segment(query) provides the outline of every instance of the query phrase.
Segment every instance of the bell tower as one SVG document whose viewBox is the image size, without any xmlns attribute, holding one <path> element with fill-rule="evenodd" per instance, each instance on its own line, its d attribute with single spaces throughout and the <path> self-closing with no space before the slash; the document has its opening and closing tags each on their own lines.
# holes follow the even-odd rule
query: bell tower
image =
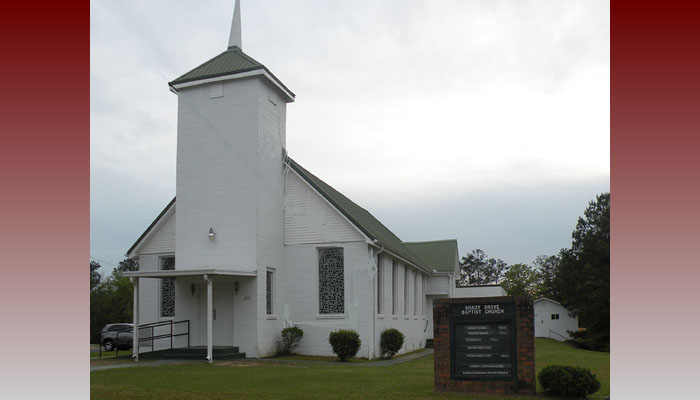
<svg viewBox="0 0 700 400">
<path fill-rule="evenodd" d="M 176 256 L 178 269 L 221 269 L 244 272 L 258 271 L 266 266 L 282 264 L 284 216 L 283 211 L 283 159 L 285 151 L 286 104 L 294 101 L 294 94 L 262 64 L 242 51 L 240 2 L 236 0 L 228 46 L 226 50 L 169 83 L 171 91 L 178 95 L 176 206 Z"/>
</svg>

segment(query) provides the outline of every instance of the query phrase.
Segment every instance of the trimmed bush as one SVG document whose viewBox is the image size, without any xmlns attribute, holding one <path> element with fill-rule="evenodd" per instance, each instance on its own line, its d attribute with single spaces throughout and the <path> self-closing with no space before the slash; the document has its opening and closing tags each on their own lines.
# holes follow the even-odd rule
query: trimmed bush
<svg viewBox="0 0 700 400">
<path fill-rule="evenodd" d="M 361 342 L 359 335 L 355 330 L 338 330 L 329 334 L 329 342 L 332 348 L 333 353 L 337 355 L 342 361 L 346 361 L 356 355 L 360 348 Z"/>
<path fill-rule="evenodd" d="M 543 389 L 547 394 L 557 396 L 585 398 L 587 395 L 592 394 L 599 390 L 601 385 L 596 376 L 588 369 L 580 367 L 553 365 L 549 365 L 542 369 L 538 375 L 539 381 Z"/>
<path fill-rule="evenodd" d="M 382 350 L 382 354 L 390 358 L 400 351 L 404 343 L 405 337 L 399 330 L 393 328 L 387 329 L 382 332 L 381 335 L 380 345 Z"/>
<path fill-rule="evenodd" d="M 282 349 L 281 350 L 282 354 L 291 354 L 294 349 L 298 346 L 300 341 L 303 337 L 303 330 L 297 326 L 294 326 L 283 329 L 281 332 Z"/>
</svg>

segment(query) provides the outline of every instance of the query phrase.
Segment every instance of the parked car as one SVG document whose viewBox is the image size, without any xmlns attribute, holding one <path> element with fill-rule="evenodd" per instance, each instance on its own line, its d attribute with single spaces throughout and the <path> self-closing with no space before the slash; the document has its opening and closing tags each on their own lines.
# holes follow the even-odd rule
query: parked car
<svg viewBox="0 0 700 400">
<path fill-rule="evenodd" d="M 119 323 L 115 324 L 107 324 L 101 331 L 101 343 L 104 347 L 106 351 L 112 351 L 115 349 L 131 349 L 133 342 L 133 324 L 129 323 Z"/>
</svg>

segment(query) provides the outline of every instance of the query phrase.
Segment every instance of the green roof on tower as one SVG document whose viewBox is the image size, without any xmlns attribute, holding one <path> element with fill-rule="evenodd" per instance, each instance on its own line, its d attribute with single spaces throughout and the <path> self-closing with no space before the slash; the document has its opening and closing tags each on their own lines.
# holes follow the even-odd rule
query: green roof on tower
<svg viewBox="0 0 700 400">
<path fill-rule="evenodd" d="M 232 46 L 225 51 L 172 81 L 169 85 L 175 87 L 185 83 L 229 76 L 231 76 L 256 71 L 267 74 L 285 91 L 289 93 L 292 101 L 295 95 L 273 74 L 262 64 L 246 54 L 238 46 Z"/>
<path fill-rule="evenodd" d="M 287 95 L 290 102 L 294 100 L 295 94 L 290 90 L 270 71 L 262 64 L 243 52 L 242 47 L 240 12 L 240 3 L 236 0 L 228 47 L 227 50 L 193 69 L 168 84 L 172 87 L 177 90 L 183 87 L 190 86 L 199 81 L 215 81 L 240 78 L 248 76 L 258 75 L 262 75 L 266 77 L 271 81 L 283 92 Z"/>
</svg>

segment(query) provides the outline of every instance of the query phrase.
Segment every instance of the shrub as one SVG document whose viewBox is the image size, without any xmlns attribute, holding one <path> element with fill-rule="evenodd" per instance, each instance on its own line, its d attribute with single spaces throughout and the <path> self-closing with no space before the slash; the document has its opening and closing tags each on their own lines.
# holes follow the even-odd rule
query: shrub
<svg viewBox="0 0 700 400">
<path fill-rule="evenodd" d="M 595 338 L 591 336 L 590 331 L 586 330 L 580 330 L 576 331 L 567 331 L 572 338 L 566 341 L 566 342 L 575 347 L 586 350 L 609 352 L 609 340 L 599 338 Z"/>
<path fill-rule="evenodd" d="M 402 347 L 404 343 L 405 337 L 399 330 L 391 328 L 392 329 L 387 329 L 382 332 L 381 335 L 380 345 L 382 350 L 382 354 L 390 358 L 397 353 Z"/>
<path fill-rule="evenodd" d="M 592 394 L 599 390 L 601 385 L 598 379 L 589 369 L 578 367 L 554 365 L 549 365 L 540 371 L 538 378 L 543 389 L 547 394 L 568 397 L 579 397 L 583 398 L 587 395 Z"/>
<path fill-rule="evenodd" d="M 300 341 L 303 337 L 303 330 L 295 325 L 290 327 L 286 328 L 281 331 L 282 348 L 281 350 L 282 354 L 291 354 L 294 349 L 298 346 Z"/>
<path fill-rule="evenodd" d="M 338 330 L 329 334 L 329 342 L 332 348 L 333 353 L 337 355 L 343 362 L 356 355 L 360 348 L 361 342 L 359 335 L 355 330 Z"/>
</svg>

